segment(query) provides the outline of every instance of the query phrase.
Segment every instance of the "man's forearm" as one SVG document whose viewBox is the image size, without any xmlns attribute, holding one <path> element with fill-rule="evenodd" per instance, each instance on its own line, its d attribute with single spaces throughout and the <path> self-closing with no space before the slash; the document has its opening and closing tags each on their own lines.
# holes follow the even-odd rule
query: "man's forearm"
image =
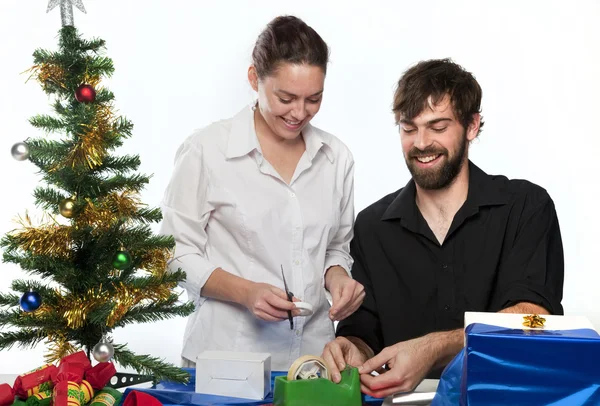
<svg viewBox="0 0 600 406">
<path fill-rule="evenodd" d="M 521 302 L 498 312 L 503 313 L 509 313 L 530 314 L 549 314 L 548 310 L 541 306 L 531 303 L 525 302 Z"/>
<path fill-rule="evenodd" d="M 447 364 L 460 352 L 464 345 L 464 329 L 457 329 L 449 331 L 431 333 L 423 337 L 424 345 L 428 345 L 430 349 L 429 353 L 433 357 L 432 362 L 432 369 L 435 369 L 443 367 Z"/>
</svg>

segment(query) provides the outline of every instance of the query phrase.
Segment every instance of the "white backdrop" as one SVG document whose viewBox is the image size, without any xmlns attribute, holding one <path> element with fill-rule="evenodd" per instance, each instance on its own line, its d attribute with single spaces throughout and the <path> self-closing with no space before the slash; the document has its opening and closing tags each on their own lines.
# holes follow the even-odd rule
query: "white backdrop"
<svg viewBox="0 0 600 406">
<path fill-rule="evenodd" d="M 544 186 L 555 200 L 563 236 L 566 266 L 564 305 L 567 314 L 586 314 L 600 327 L 598 252 L 600 222 L 598 214 L 598 125 L 600 54 L 600 2 L 596 1 L 386 1 L 284 1 L 84 0 L 87 15 L 75 10 L 75 23 L 84 35 L 104 38 L 117 72 L 107 84 L 116 95 L 119 112 L 135 122 L 134 136 L 119 153 L 138 153 L 142 160 L 141 172 L 155 174 L 143 195 L 144 202 L 157 207 L 170 176 L 175 150 L 192 130 L 232 115 L 255 97 L 245 79 L 255 38 L 270 19 L 280 14 L 296 14 L 317 30 L 332 48 L 323 108 L 312 123 L 339 136 L 352 149 L 356 162 L 356 211 L 405 184 L 409 177 L 402 156 L 398 133 L 390 110 L 394 85 L 404 69 L 421 59 L 450 57 L 474 73 L 483 88 L 484 131 L 470 149 L 471 159 L 486 172 L 527 179 Z M 0 235 L 14 228 L 14 216 L 34 209 L 32 192 L 39 179 L 32 164 L 11 159 L 10 148 L 16 142 L 40 134 L 26 122 L 34 114 L 49 112 L 48 99 L 35 82 L 26 83 L 24 71 L 32 65 L 31 53 L 38 47 L 54 48 L 60 24 L 59 8 L 46 15 L 46 0 L 1 0 L 0 9 L 0 190 L 6 192 L 0 202 Z M 115 332 L 115 342 L 127 342 L 132 350 L 178 362 L 184 319 L 131 327 Z M 44 348 L 29 350 L 14 349 L 0 353 L 0 373 L 19 373 L 40 365 Z M 5 292 L 13 279 L 27 276 L 12 264 L 0 264 L 0 290 Z"/>
</svg>

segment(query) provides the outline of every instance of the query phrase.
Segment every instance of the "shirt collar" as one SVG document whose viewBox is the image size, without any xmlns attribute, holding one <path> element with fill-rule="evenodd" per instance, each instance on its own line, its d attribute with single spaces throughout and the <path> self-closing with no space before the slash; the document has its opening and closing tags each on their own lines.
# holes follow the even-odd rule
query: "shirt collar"
<svg viewBox="0 0 600 406">
<path fill-rule="evenodd" d="M 254 150 L 261 151 L 255 130 L 254 119 L 254 112 L 251 106 L 248 106 L 233 117 L 228 139 L 226 154 L 227 159 L 237 158 L 248 154 Z M 322 150 L 330 162 L 334 163 L 334 155 L 330 145 L 332 136 L 315 128 L 309 123 L 303 130 L 302 134 L 304 138 L 308 158 L 312 161 L 318 152 Z"/>
<path fill-rule="evenodd" d="M 469 189 L 467 199 L 464 206 L 476 210 L 480 207 L 507 204 L 509 197 L 505 188 L 505 182 L 496 181 L 494 176 L 488 175 L 469 160 Z M 415 199 L 416 191 L 415 180 L 411 179 L 390 204 L 382 216 L 382 220 L 386 220 L 402 218 L 408 220 L 417 218 L 417 207 Z"/>
<path fill-rule="evenodd" d="M 334 155 L 331 146 L 331 140 L 332 136 L 317 129 L 309 123 L 303 130 L 302 134 L 304 138 L 308 158 L 312 161 L 321 149 L 328 159 L 332 164 L 334 161 Z"/>
<path fill-rule="evenodd" d="M 232 122 L 228 138 L 226 154 L 226 158 L 229 159 L 240 157 L 248 154 L 255 149 L 260 151 L 260 146 L 256 134 L 254 124 L 254 113 L 251 106 L 247 106 L 232 118 Z"/>
</svg>

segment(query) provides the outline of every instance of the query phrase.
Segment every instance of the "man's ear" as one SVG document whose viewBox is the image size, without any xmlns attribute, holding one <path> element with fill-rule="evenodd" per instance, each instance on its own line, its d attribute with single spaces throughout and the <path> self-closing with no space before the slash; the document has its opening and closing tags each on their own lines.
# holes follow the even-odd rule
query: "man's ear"
<svg viewBox="0 0 600 406">
<path fill-rule="evenodd" d="M 479 132 L 480 125 L 481 119 L 481 115 L 478 113 L 474 113 L 476 114 L 473 114 L 471 122 L 468 127 L 466 133 L 467 138 L 469 142 L 473 141 L 477 136 Z"/>
</svg>

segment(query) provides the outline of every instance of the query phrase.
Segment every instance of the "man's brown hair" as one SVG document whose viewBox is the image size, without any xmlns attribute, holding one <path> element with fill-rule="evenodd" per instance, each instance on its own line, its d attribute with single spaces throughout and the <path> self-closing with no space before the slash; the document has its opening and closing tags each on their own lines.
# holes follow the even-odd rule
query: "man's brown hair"
<svg viewBox="0 0 600 406">
<path fill-rule="evenodd" d="M 482 89 L 472 74 L 449 59 L 435 59 L 420 62 L 406 71 L 400 79 L 394 96 L 393 109 L 397 123 L 400 119 L 412 120 L 426 108 L 430 107 L 430 103 L 436 105 L 447 95 L 453 108 L 456 117 L 465 129 L 471 124 L 474 114 L 481 113 L 480 109 L 482 96 Z M 481 119 L 479 133 L 484 124 Z"/>
</svg>

